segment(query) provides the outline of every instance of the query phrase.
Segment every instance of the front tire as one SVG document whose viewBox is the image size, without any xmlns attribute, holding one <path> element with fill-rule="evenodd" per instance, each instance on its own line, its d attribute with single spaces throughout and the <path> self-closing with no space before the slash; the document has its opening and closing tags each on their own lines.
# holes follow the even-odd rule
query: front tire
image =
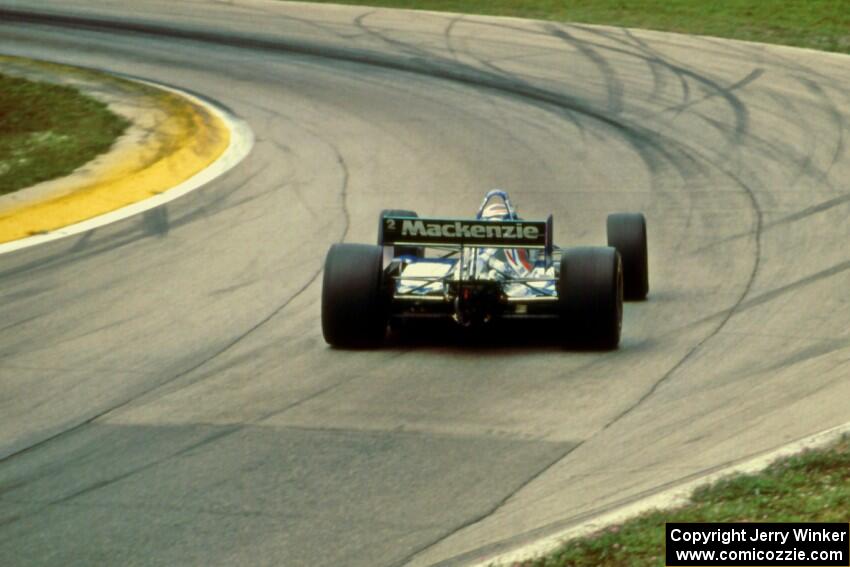
<svg viewBox="0 0 850 567">
<path fill-rule="evenodd" d="M 614 349 L 620 342 L 623 307 L 623 272 L 620 256 L 616 249 L 609 247 L 587 247 L 563 250 L 558 285 L 560 313 L 563 337 L 568 344 L 593 348 Z"/>
<path fill-rule="evenodd" d="M 323 280 L 321 314 L 323 335 L 327 343 L 335 347 L 354 348 L 366 348 L 379 346 L 385 338 L 389 318 L 388 313 L 389 301 L 383 289 L 383 253 L 381 247 L 361 244 L 333 244 L 326 257 Z"/>
<path fill-rule="evenodd" d="M 626 300 L 642 300 L 646 298 L 649 290 L 648 263 L 648 254 L 645 216 L 639 213 L 617 213 L 607 216 L 607 228 L 608 246 L 616 248 L 621 255 L 624 275 L 624 296 Z"/>
</svg>

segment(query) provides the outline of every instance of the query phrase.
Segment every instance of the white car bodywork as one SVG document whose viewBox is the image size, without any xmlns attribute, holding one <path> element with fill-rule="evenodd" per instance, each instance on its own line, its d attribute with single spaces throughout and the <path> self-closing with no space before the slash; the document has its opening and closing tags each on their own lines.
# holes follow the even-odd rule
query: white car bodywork
<svg viewBox="0 0 850 567">
<path fill-rule="evenodd" d="M 540 260 L 530 261 L 522 257 L 533 258 L 534 254 L 524 250 L 492 248 L 479 248 L 465 251 L 462 258 L 402 258 L 405 263 L 400 276 L 396 281 L 396 294 L 404 296 L 436 296 L 441 297 L 445 294 L 446 282 L 460 278 L 461 261 L 466 268 L 465 273 L 472 273 L 477 280 L 505 281 L 518 278 L 531 279 L 538 278 L 545 281 L 539 281 L 508 283 L 503 288 L 504 295 L 511 298 L 556 296 L 555 271 L 553 266 L 546 268 Z"/>
</svg>

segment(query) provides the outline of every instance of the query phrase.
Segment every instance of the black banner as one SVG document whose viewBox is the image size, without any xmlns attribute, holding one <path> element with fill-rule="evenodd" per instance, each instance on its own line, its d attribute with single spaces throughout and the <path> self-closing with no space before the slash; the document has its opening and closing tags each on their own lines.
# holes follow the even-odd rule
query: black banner
<svg viewBox="0 0 850 567">
<path fill-rule="evenodd" d="M 544 248 L 547 243 L 547 223 L 543 221 L 489 221 L 438 219 L 387 216 L 383 218 L 383 243 L 387 244 L 454 245 L 522 248 Z"/>
<path fill-rule="evenodd" d="M 804 567 L 817 566 L 825 567 L 850 565 L 850 525 L 842 523 L 667 523 L 666 528 L 666 566 L 671 567 L 732 566 L 741 567 L 800 566 Z"/>
</svg>

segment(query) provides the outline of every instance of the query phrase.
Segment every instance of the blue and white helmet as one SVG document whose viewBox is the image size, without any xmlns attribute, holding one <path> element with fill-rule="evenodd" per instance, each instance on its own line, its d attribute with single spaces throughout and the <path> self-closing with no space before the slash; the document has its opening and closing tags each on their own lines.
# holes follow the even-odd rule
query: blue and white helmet
<svg viewBox="0 0 850 567">
<path fill-rule="evenodd" d="M 481 220 L 504 220 L 510 218 L 510 212 L 507 207 L 503 202 L 494 202 L 485 207 L 481 214 Z"/>
<path fill-rule="evenodd" d="M 486 194 L 477 214 L 477 219 L 490 221 L 509 220 L 520 220 L 507 192 L 500 190 L 493 190 Z M 498 251 L 492 250 L 485 254 L 488 262 L 499 262 L 498 257 L 504 257 L 509 268 L 515 275 L 526 275 L 533 270 L 533 262 L 529 255 L 529 251 L 524 249 L 508 249 Z"/>
<path fill-rule="evenodd" d="M 505 191 L 496 189 L 491 191 L 486 194 L 478 211 L 477 218 L 484 220 L 517 220 L 518 218 L 516 211 L 512 204 L 509 196 Z M 494 199 L 499 199 L 499 201 L 494 201 Z"/>
</svg>

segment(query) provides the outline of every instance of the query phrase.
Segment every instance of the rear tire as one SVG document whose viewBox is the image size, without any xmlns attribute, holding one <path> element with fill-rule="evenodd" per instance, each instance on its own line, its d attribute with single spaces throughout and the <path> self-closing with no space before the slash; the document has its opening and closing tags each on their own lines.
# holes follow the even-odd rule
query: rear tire
<svg viewBox="0 0 850 567">
<path fill-rule="evenodd" d="M 564 250 L 562 254 L 558 287 L 561 322 L 565 341 L 571 345 L 595 348 L 614 349 L 619 345 L 622 324 L 623 272 L 620 257 L 616 249 L 609 247 L 588 247 Z"/>
<path fill-rule="evenodd" d="M 379 346 L 385 338 L 389 317 L 388 313 L 389 301 L 383 290 L 383 252 L 381 247 L 361 244 L 333 244 L 326 257 L 323 280 L 321 314 L 323 336 L 328 344 L 338 347 L 363 348 Z"/>
<path fill-rule="evenodd" d="M 624 299 L 629 300 L 644 300 L 649 292 L 648 263 L 648 255 L 645 216 L 639 213 L 617 213 L 607 216 L 607 228 L 608 246 L 616 248 L 621 255 L 624 275 Z"/>
<path fill-rule="evenodd" d="M 384 226 L 383 219 L 387 216 L 401 216 L 418 218 L 418 214 L 414 211 L 408 210 L 392 209 L 382 210 L 379 217 L 378 240 L 377 242 L 379 246 L 384 246 L 383 230 Z M 406 255 L 417 257 L 424 257 L 424 247 L 400 246 L 394 246 L 394 257 Z"/>
</svg>

